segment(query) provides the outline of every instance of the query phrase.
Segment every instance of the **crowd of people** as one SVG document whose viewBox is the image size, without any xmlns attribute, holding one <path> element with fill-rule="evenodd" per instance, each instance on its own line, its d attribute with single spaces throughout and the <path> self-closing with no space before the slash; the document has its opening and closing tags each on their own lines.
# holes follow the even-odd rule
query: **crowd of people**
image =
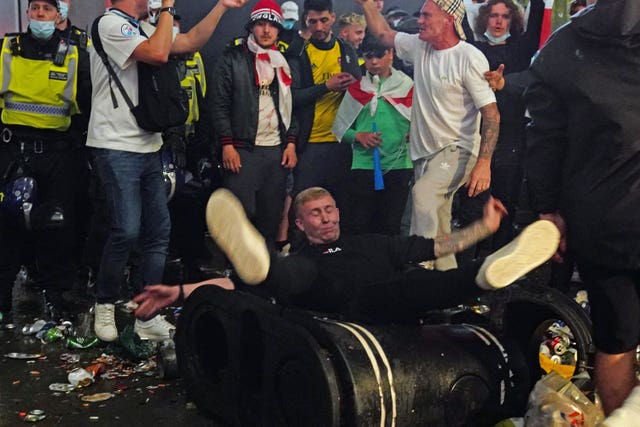
<svg viewBox="0 0 640 427">
<path fill-rule="evenodd" d="M 444 306 L 483 289 L 501 288 L 516 277 L 489 278 L 487 270 L 514 238 L 514 219 L 525 175 L 532 209 L 542 220 L 523 239 L 547 235 L 550 246 L 523 246 L 540 255 L 526 267 L 534 268 L 555 252 L 554 233 L 559 230 L 559 248 L 554 260 L 575 262 L 590 296 L 596 348 L 596 382 L 607 414 L 620 407 L 635 387 L 635 350 L 640 340 L 640 224 L 637 219 L 640 149 L 634 120 L 640 38 L 640 9 L 632 0 L 573 1 L 571 20 L 539 51 L 544 0 L 530 0 L 527 13 L 515 0 L 427 0 L 413 16 L 399 7 L 384 9 L 384 0 L 354 0 L 361 10 L 337 16 L 331 0 L 286 1 L 260 0 L 249 10 L 243 38 L 213 41 L 227 46 L 207 74 L 199 50 L 208 42 L 226 10 L 243 7 L 249 0 L 220 0 L 188 32 L 182 32 L 174 0 L 115 0 L 89 34 L 72 25 L 68 17 L 71 0 L 28 0 L 28 30 L 2 39 L 0 177 L 0 313 L 11 319 L 13 282 L 24 265 L 38 289 L 45 290 L 52 315 L 65 310 L 65 294 L 77 286 L 79 269 L 95 273 L 95 334 L 106 343 L 118 339 L 114 303 L 121 298 L 127 270 L 141 304 L 133 328 L 143 339 L 166 340 L 173 326 L 158 313 L 160 308 L 185 297 L 200 284 L 216 284 L 228 288 L 260 283 L 285 303 L 370 317 L 381 305 L 393 302 L 397 313 Z M 138 64 L 158 65 L 175 63 L 189 101 L 186 123 L 158 132 L 143 129 L 127 105 L 125 94 L 138 101 Z M 180 257 L 188 268 L 207 258 L 205 211 L 210 231 L 239 275 L 172 289 L 162 286 L 168 256 Z M 456 254 L 491 236 L 489 248 L 499 254 L 486 260 L 456 261 Z M 454 196 L 464 229 L 452 231 Z M 210 193 L 220 185 L 229 191 L 208 202 Z M 347 253 L 337 262 L 327 262 L 324 254 Z M 420 265 L 410 272 L 398 274 L 406 263 Z M 99 55 L 92 40 L 98 40 L 106 56 Z M 238 255 L 236 238 L 246 253 Z"/>
</svg>

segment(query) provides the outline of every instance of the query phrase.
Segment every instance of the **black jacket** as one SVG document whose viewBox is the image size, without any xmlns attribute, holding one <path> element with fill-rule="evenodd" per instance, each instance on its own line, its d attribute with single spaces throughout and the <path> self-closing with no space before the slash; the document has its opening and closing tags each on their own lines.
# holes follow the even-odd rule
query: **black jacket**
<svg viewBox="0 0 640 427">
<path fill-rule="evenodd" d="M 248 48 L 244 42 L 236 45 L 228 47 L 220 57 L 215 67 L 210 91 L 212 123 L 215 130 L 217 144 L 221 146 L 231 144 L 240 148 L 252 148 L 255 144 L 255 139 L 257 134 L 260 88 L 256 83 L 255 56 Z M 297 125 L 293 116 L 288 131 L 285 128 L 279 115 L 280 131 L 283 150 L 286 143 L 296 143 Z M 271 94 L 277 111 L 279 106 L 278 83 L 275 77 L 270 87 Z"/>
<path fill-rule="evenodd" d="M 520 72 L 528 69 L 532 58 L 538 48 L 542 19 L 544 11 L 544 0 L 532 0 L 529 20 L 526 33 L 512 35 L 507 39 L 505 44 L 491 45 L 485 40 L 472 42 L 487 58 L 490 70 L 496 70 L 500 64 L 505 64 L 504 75 Z M 521 94 L 502 90 L 495 93 L 500 116 L 501 126 L 510 122 L 522 127 L 525 122 L 525 104 Z"/>
<path fill-rule="evenodd" d="M 581 12 L 551 37 L 532 65 L 531 73 L 534 80 L 525 95 L 532 118 L 528 133 L 527 173 L 534 208 L 541 213 L 560 211 L 568 225 L 568 244 L 579 256 L 601 266 L 619 269 L 640 269 L 640 3 L 636 0 L 603 0 Z"/>
<path fill-rule="evenodd" d="M 356 78 L 361 78 L 361 71 L 358 64 L 358 55 L 352 46 L 338 38 L 333 38 L 328 43 L 311 40 L 305 43 L 299 48 L 290 47 L 287 53 L 287 58 L 291 67 L 292 77 L 293 106 L 299 126 L 298 142 L 297 147 L 298 151 L 303 151 L 310 136 L 314 117 L 316 101 L 324 95 L 329 92 L 325 84 L 314 84 L 310 61 L 306 49 L 310 42 L 319 49 L 327 50 L 333 48 L 335 42 L 339 44 L 341 53 L 341 67 L 343 72 L 348 72 Z"/>
</svg>

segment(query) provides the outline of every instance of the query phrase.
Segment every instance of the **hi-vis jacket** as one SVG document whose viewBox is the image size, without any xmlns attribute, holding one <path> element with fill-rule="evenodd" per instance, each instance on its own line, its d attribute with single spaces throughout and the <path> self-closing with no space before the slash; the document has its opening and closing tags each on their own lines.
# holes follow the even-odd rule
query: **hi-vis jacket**
<svg viewBox="0 0 640 427">
<path fill-rule="evenodd" d="M 69 45 L 65 58 L 61 65 L 56 65 L 52 59 L 29 59 L 20 55 L 15 48 L 15 43 L 20 43 L 20 38 L 25 36 L 20 35 L 12 37 L 5 37 L 2 47 L 0 66 L 0 103 L 2 124 L 28 126 L 35 128 L 63 131 L 68 129 L 71 123 L 71 116 L 79 112 L 77 100 L 78 65 L 79 55 L 77 46 Z"/>
<path fill-rule="evenodd" d="M 186 122 L 187 125 L 192 125 L 200 120 L 199 99 L 203 99 L 206 94 L 207 86 L 203 60 L 199 52 L 196 52 L 186 59 L 186 73 L 185 77 L 181 82 L 181 86 L 186 90 L 189 95 L 189 115 Z"/>
</svg>

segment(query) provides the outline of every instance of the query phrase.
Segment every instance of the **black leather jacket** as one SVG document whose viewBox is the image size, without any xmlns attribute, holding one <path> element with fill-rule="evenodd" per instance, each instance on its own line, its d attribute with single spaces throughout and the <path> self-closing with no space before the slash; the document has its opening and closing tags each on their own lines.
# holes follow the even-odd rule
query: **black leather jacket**
<svg viewBox="0 0 640 427">
<path fill-rule="evenodd" d="M 299 134 L 297 148 L 299 152 L 303 151 L 311 132 L 315 111 L 315 104 L 317 100 L 329 91 L 324 83 L 320 84 L 314 83 L 310 62 L 306 48 L 310 42 L 321 49 L 329 49 L 338 43 L 341 51 L 341 67 L 343 72 L 348 72 L 356 78 L 361 78 L 361 71 L 358 64 L 358 55 L 352 46 L 338 38 L 334 38 L 327 43 L 316 41 L 308 41 L 298 48 L 290 47 L 286 53 L 287 58 L 291 67 L 292 77 L 293 108 L 299 125 Z"/>
<path fill-rule="evenodd" d="M 241 42 L 233 46 L 228 47 L 219 59 L 215 67 L 211 87 L 211 108 L 212 122 L 216 136 L 216 143 L 220 146 L 231 144 L 239 148 L 253 148 L 257 133 L 260 87 L 256 84 L 255 65 L 255 56 L 248 48 L 245 43 Z M 288 143 L 295 143 L 298 129 L 293 116 L 288 130 L 283 127 L 282 120 L 279 115 L 281 141 L 283 150 Z M 278 83 L 275 78 L 270 87 L 271 94 L 277 111 L 279 107 Z"/>
</svg>

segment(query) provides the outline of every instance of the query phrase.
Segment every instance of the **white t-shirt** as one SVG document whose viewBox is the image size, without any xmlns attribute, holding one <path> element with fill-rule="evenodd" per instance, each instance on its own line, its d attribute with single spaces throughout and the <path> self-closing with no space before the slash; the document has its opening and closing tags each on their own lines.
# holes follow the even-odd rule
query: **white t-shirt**
<svg viewBox="0 0 640 427">
<path fill-rule="evenodd" d="M 398 33 L 395 38 L 395 46 L 398 57 L 414 64 L 414 91 L 410 133 L 410 148 L 412 160 L 416 160 L 434 155 L 447 146 L 456 145 L 478 154 L 480 142 L 479 124 L 480 120 L 479 108 L 497 101 L 483 74 L 489 70 L 488 62 L 483 54 L 472 45 L 462 41 L 448 49 L 436 50 L 429 44 L 419 39 L 417 35 Z"/>
<path fill-rule="evenodd" d="M 255 145 L 258 146 L 275 146 L 280 145 L 281 141 L 280 138 L 278 114 L 268 86 L 261 88 L 259 99 L 259 105 L 258 124 Z"/>
<path fill-rule="evenodd" d="M 149 153 L 158 151 L 162 144 L 161 134 L 147 131 L 140 128 L 115 82 L 109 83 L 109 72 L 92 46 L 89 50 L 92 82 L 92 105 L 87 138 L 87 146 L 140 153 Z M 156 28 L 145 22 L 138 23 L 119 11 L 108 11 L 100 21 L 98 29 L 103 47 L 114 69 L 133 105 L 138 105 L 138 75 L 136 61 L 131 59 L 131 55 L 137 46 L 147 39 L 140 34 L 138 25 L 142 26 L 144 33 L 150 36 Z M 112 100 L 111 89 L 116 98 L 118 107 L 114 108 Z"/>
</svg>

